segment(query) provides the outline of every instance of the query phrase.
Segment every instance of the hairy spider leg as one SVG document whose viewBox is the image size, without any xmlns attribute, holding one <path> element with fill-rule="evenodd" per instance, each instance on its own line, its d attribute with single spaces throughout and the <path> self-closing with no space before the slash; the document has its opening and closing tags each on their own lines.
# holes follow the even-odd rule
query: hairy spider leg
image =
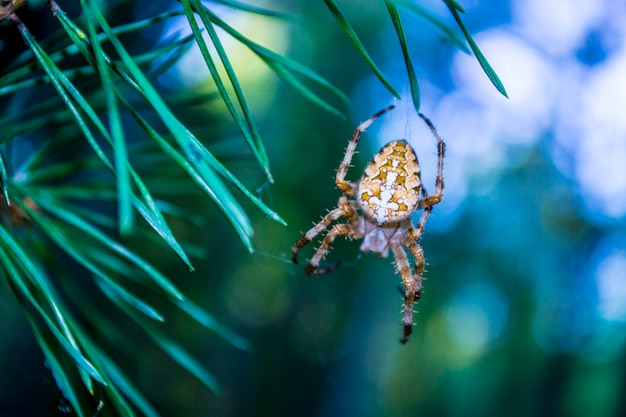
<svg viewBox="0 0 626 417">
<path fill-rule="evenodd" d="M 435 185 L 436 189 L 434 194 L 429 195 L 422 184 L 421 193 L 423 197 L 417 205 L 424 210 L 416 227 L 408 221 L 407 234 L 401 243 L 408 248 L 415 260 L 415 275 L 411 271 L 410 265 L 402 247 L 392 247 L 399 271 L 405 287 L 404 304 L 403 311 L 404 315 L 403 319 L 404 333 L 400 343 L 406 343 L 412 333 L 413 319 L 413 305 L 418 302 L 421 296 L 422 280 L 425 264 L 424 251 L 417 242 L 425 230 L 425 225 L 434 205 L 440 203 L 443 193 L 444 185 L 443 172 L 445 153 L 445 144 L 436 130 L 433 124 L 427 117 L 420 113 L 419 115 L 426 123 L 437 140 L 438 154 L 438 164 Z"/>
<path fill-rule="evenodd" d="M 420 245 L 405 235 L 402 243 L 408 248 L 415 260 L 415 273 L 413 273 L 411 266 L 405 251 L 402 245 L 392 245 L 391 248 L 394 254 L 396 261 L 396 266 L 401 276 L 405 288 L 403 310 L 403 336 L 400 341 L 404 344 L 408 341 L 412 331 L 414 310 L 413 305 L 418 302 L 421 296 L 422 281 L 422 277 L 424 270 L 424 254 Z"/>
<path fill-rule="evenodd" d="M 404 309 L 403 307 L 404 316 L 403 320 L 404 326 L 404 334 L 400 342 L 405 343 L 409 341 L 409 337 L 413 329 L 413 305 L 419 301 L 422 295 L 422 279 L 426 262 L 424 258 L 424 251 L 418 243 L 406 234 L 402 242 L 409 250 L 415 261 L 415 273 L 412 274 L 410 269 L 404 272 L 410 275 L 401 278 L 405 288 L 404 301 Z"/>
<path fill-rule="evenodd" d="M 415 241 L 418 241 L 424 231 L 427 220 L 433 208 L 432 206 L 427 206 L 423 211 L 418 222 L 417 227 L 412 224 L 410 226 L 407 230 L 408 235 Z"/>
<path fill-rule="evenodd" d="M 403 313 L 404 334 L 401 340 L 403 344 L 407 342 L 412 332 L 413 318 L 413 305 L 419 301 L 421 297 L 422 280 L 425 267 L 425 259 L 423 250 L 417 242 L 424 231 L 426 222 L 432 210 L 432 206 L 428 206 L 424 210 L 416 227 L 409 221 L 406 230 L 406 234 L 401 243 L 408 248 L 415 260 L 415 275 L 411 274 L 410 265 L 403 270 L 399 270 L 405 287 Z M 427 193 L 423 190 L 424 197 L 427 197 Z M 398 258 L 394 250 L 394 255 Z"/>
<path fill-rule="evenodd" d="M 321 221 L 314 226 L 299 239 L 296 242 L 292 249 L 292 262 L 295 264 L 299 263 L 297 257 L 300 250 L 303 247 L 328 227 L 333 222 L 343 217 L 344 217 L 350 222 L 356 222 L 357 216 L 355 207 L 353 202 L 349 200 L 347 196 L 343 195 L 339 200 L 338 207 L 330 211 L 327 215 L 323 217 Z M 338 266 L 338 263 L 329 270 L 324 272 L 329 272 Z M 310 270 L 308 265 L 306 271 Z M 315 267 L 319 266 L 319 260 L 318 263 Z M 306 273 L 309 275 L 312 273 L 308 272 Z M 318 251 L 323 248 L 321 246 Z"/>
<path fill-rule="evenodd" d="M 438 133 L 434 125 L 426 116 L 419 112 L 419 116 L 423 119 L 437 140 L 438 156 L 437 175 L 435 185 L 436 189 L 434 194 L 427 196 L 425 192 L 424 199 L 419 202 L 418 208 L 422 208 L 431 207 L 437 204 L 441 201 L 443 195 L 444 183 L 443 173 L 445 153 L 445 144 L 444 142 Z"/>
<path fill-rule="evenodd" d="M 355 194 L 356 187 L 355 183 L 344 180 L 350 166 L 352 158 L 355 153 L 359 138 L 362 134 L 374 121 L 385 113 L 395 108 L 395 105 L 390 105 L 374 114 L 367 120 L 361 123 L 355 130 L 348 145 L 342 162 L 337 170 L 336 183 L 337 188 L 351 195 Z"/>
<path fill-rule="evenodd" d="M 363 237 L 359 234 L 355 234 L 355 232 L 350 224 L 343 223 L 341 224 L 335 224 L 325 236 L 320 246 L 311 259 L 305 269 L 305 273 L 308 275 L 315 275 L 324 274 L 332 271 L 340 265 L 340 261 L 331 266 L 326 268 L 319 268 L 320 263 L 328 252 L 334 240 L 339 236 L 346 236 L 351 239 Z"/>
<path fill-rule="evenodd" d="M 299 263 L 297 257 L 300 250 L 303 247 L 324 230 L 334 221 L 338 219 L 344 215 L 345 211 L 343 207 L 339 207 L 332 210 L 318 223 L 308 231 L 299 239 L 297 240 L 295 244 L 292 248 L 292 262 L 295 264 Z"/>
</svg>

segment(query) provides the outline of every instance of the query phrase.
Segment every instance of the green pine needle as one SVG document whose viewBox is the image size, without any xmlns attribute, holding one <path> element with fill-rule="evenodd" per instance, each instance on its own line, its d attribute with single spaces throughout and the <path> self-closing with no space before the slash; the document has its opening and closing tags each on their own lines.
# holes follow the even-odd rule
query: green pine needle
<svg viewBox="0 0 626 417">
<path fill-rule="evenodd" d="M 353 45 L 364 59 L 374 73 L 385 86 L 396 98 L 401 99 L 400 95 L 382 73 L 378 68 L 360 40 L 358 36 L 343 14 L 334 0 L 324 0 L 327 7 L 337 22 L 340 27 Z"/>
<path fill-rule="evenodd" d="M 116 177 L 117 181 L 119 224 L 121 234 L 127 236 L 131 234 L 133 227 L 133 214 L 132 205 L 133 195 L 130 177 L 127 147 L 117 102 L 114 92 L 116 88 L 111 78 L 110 68 L 104 58 L 104 52 L 96 31 L 95 5 L 91 2 L 87 8 L 85 2 L 81 1 L 85 14 L 90 42 L 92 46 L 105 98 L 113 145 Z"/>
<path fill-rule="evenodd" d="M 407 0 L 396 0 L 396 3 L 400 4 L 405 8 L 420 15 L 427 21 L 431 23 L 434 27 L 440 31 L 444 39 L 449 42 L 457 48 L 467 53 L 471 53 L 471 51 L 468 47 L 464 38 L 461 38 L 455 30 L 446 23 L 437 15 L 426 8 L 414 2 Z"/>
<path fill-rule="evenodd" d="M 473 39 L 460 17 L 458 11 L 464 12 L 461 6 L 454 0 L 443 0 L 450 11 L 466 39 L 471 49 L 483 70 L 497 90 L 504 96 L 508 98 L 506 90 L 503 84 Z"/>
<path fill-rule="evenodd" d="M 416 112 L 419 113 L 420 109 L 420 94 L 418 82 L 414 67 L 409 54 L 409 50 L 401 20 L 396 6 L 393 0 L 384 0 L 398 37 L 403 54 L 405 63 L 407 70 L 412 98 Z"/>
<path fill-rule="evenodd" d="M 4 200 L 7 206 L 10 206 L 10 202 L 8 192 L 8 179 L 6 167 L 2 153 L 0 151 L 0 186 Z M 3 205 L 0 203 L 0 207 Z"/>
</svg>

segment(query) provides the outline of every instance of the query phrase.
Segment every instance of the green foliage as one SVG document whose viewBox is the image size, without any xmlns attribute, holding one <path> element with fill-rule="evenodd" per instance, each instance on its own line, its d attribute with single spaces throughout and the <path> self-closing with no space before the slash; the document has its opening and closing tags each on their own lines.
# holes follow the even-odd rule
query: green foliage
<svg viewBox="0 0 626 417">
<path fill-rule="evenodd" d="M 385 3 L 395 29 L 400 43 L 409 79 L 409 83 L 413 101 L 416 111 L 419 112 L 420 106 L 420 102 L 419 87 L 414 67 L 409 54 L 409 49 L 404 31 L 398 10 L 393 0 L 385 0 Z"/>
<path fill-rule="evenodd" d="M 326 5 L 338 24 L 350 41 L 367 63 L 374 73 L 385 86 L 395 97 L 400 98 L 400 95 L 378 68 L 370 56 L 362 42 L 360 40 L 356 32 L 349 23 L 334 0 L 324 0 Z"/>
<path fill-rule="evenodd" d="M 415 69 L 410 57 L 408 44 L 396 2 L 416 12 L 437 27 L 449 41 L 463 50 L 467 50 L 465 44 L 461 42 L 455 32 L 444 22 L 440 18 L 421 7 L 411 2 L 392 0 L 385 0 L 386 7 L 398 37 L 407 71 L 412 98 L 416 112 L 420 111 L 420 98 L 419 87 Z M 337 22 L 350 41 L 380 80 L 395 97 L 400 98 L 400 95 L 378 68 L 360 40 L 356 32 L 349 23 L 334 0 L 324 0 L 326 5 Z M 459 16 L 458 11 L 464 12 L 461 6 L 453 0 L 443 0 L 450 11 L 470 47 L 486 74 L 501 94 L 507 96 L 504 86 L 473 39 Z"/>
<path fill-rule="evenodd" d="M 3 199 L 0 208 L 0 269 L 30 324 L 57 383 L 77 415 L 88 416 L 104 408 L 112 408 L 117 415 L 158 414 L 118 360 L 117 347 L 133 352 L 133 337 L 105 312 L 113 308 L 115 317 L 124 317 L 161 351 L 215 393 L 221 392 L 215 376 L 164 328 L 173 307 L 238 349 L 248 350 L 248 343 L 184 295 L 175 282 L 156 266 L 156 258 L 149 259 L 132 248 L 143 244 L 173 253 L 188 270 L 195 270 L 191 259 L 203 252 L 178 236 L 174 222 L 205 226 L 206 216 L 177 204 L 179 196 L 200 192 L 218 207 L 247 250 L 252 252 L 253 224 L 238 198 L 239 193 L 258 210 L 278 224 L 287 224 L 209 149 L 211 140 L 200 140 L 172 109 L 195 102 L 223 103 L 266 182 L 273 182 L 268 155 L 242 85 L 217 29 L 246 46 L 281 79 L 315 105 L 339 117 L 349 100 L 344 93 L 311 69 L 250 39 L 216 14 L 212 7 L 197 0 L 181 0 L 181 10 L 166 12 L 138 22 L 114 26 L 95 0 L 80 0 L 81 15 L 72 18 L 53 1 L 49 9 L 61 28 L 40 42 L 14 13 L 9 16 L 28 48 L 0 76 L 0 98 L 24 97 L 29 107 L 5 107 L 0 114 L 0 177 Z M 197 93 L 182 97 L 164 93 L 155 86 L 154 79 L 173 64 L 194 44 L 198 46 L 217 91 L 211 95 Z M 131 52 L 122 40 L 160 23 L 184 15 L 193 34 L 171 41 L 150 51 Z M 377 77 L 395 97 L 399 93 L 383 75 L 335 1 L 324 0 L 333 17 Z M 419 109 L 419 87 L 398 8 L 393 0 L 384 0 L 406 62 L 414 106 Z M 461 22 L 455 3 L 444 0 L 485 72 L 504 95 L 504 88 Z M 234 1 L 218 2 L 240 13 L 256 13 L 272 19 L 287 19 L 291 17 Z M 439 28 L 452 43 L 459 45 L 459 37 L 436 17 L 421 8 L 405 4 Z"/>
<path fill-rule="evenodd" d="M 508 97 L 504 86 L 495 72 L 473 39 L 462 21 L 458 12 L 464 12 L 463 8 L 454 0 L 443 0 L 450 11 L 467 41 L 472 51 L 476 57 L 487 76 L 499 92 L 506 97 Z"/>
</svg>

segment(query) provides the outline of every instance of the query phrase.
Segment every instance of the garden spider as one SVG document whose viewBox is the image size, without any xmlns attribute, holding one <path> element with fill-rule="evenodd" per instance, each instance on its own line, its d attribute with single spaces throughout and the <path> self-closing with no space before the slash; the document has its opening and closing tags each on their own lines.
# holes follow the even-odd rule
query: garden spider
<svg viewBox="0 0 626 417">
<path fill-rule="evenodd" d="M 305 268 L 307 275 L 328 273 L 338 267 L 339 263 L 326 268 L 320 268 L 320 262 L 328 252 L 334 239 L 339 236 L 345 236 L 350 239 L 363 239 L 360 251 L 377 253 L 385 259 L 390 248 L 396 260 L 396 268 L 401 276 L 404 287 L 403 321 L 404 333 L 400 343 L 406 343 L 412 331 L 413 321 L 413 304 L 419 301 L 425 264 L 423 249 L 417 242 L 424 230 L 427 219 L 433 207 L 441 201 L 444 188 L 443 172 L 445 145 L 431 121 L 420 113 L 420 117 L 425 121 L 437 140 L 438 154 L 436 189 L 434 194 L 429 195 L 422 185 L 418 160 L 414 150 L 406 140 L 393 141 L 384 146 L 373 158 L 359 181 L 352 182 L 345 179 L 360 136 L 380 116 L 393 109 L 393 104 L 378 112 L 357 127 L 353 134 L 336 175 L 336 185 L 343 193 L 339 199 L 337 207 L 332 210 L 298 240 L 292 248 L 292 260 L 296 264 L 299 250 L 338 219 L 345 218 L 348 222 L 334 224 L 323 239 L 321 244 Z M 412 225 L 411 216 L 418 209 L 424 209 L 417 226 Z M 408 249 L 415 260 L 414 273 L 404 248 Z"/>
</svg>

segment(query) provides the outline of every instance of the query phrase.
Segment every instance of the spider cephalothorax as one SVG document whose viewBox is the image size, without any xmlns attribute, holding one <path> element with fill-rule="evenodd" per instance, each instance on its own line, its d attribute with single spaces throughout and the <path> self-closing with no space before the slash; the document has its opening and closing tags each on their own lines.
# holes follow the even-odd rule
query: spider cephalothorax
<svg viewBox="0 0 626 417">
<path fill-rule="evenodd" d="M 434 194 L 428 195 L 421 182 L 419 162 L 413 148 L 404 140 L 390 142 L 379 151 L 368 165 L 359 182 L 349 182 L 345 178 L 361 134 L 379 117 L 395 107 L 389 106 L 375 114 L 356 128 L 349 143 L 343 160 L 337 172 L 336 185 L 343 193 L 336 208 L 332 210 L 318 223 L 298 240 L 292 249 L 292 259 L 295 264 L 300 249 L 336 221 L 345 218 L 347 223 L 334 223 L 323 239 L 321 244 L 305 268 L 307 274 L 322 274 L 334 270 L 339 264 L 324 268 L 318 267 L 335 238 L 342 235 L 352 239 L 363 239 L 360 251 L 377 253 L 386 258 L 390 249 L 396 259 L 396 267 L 401 276 L 405 290 L 403 309 L 404 334 L 400 342 L 406 343 L 412 331 L 413 319 L 413 306 L 420 298 L 425 261 L 423 251 L 417 241 L 424 231 L 426 221 L 434 205 L 441 201 L 444 186 L 443 171 L 445 144 L 428 118 L 419 113 L 437 139 L 438 153 L 438 163 Z M 411 217 L 414 212 L 423 208 L 417 227 L 412 224 Z M 404 248 L 408 249 L 415 260 L 413 271 Z"/>
</svg>

